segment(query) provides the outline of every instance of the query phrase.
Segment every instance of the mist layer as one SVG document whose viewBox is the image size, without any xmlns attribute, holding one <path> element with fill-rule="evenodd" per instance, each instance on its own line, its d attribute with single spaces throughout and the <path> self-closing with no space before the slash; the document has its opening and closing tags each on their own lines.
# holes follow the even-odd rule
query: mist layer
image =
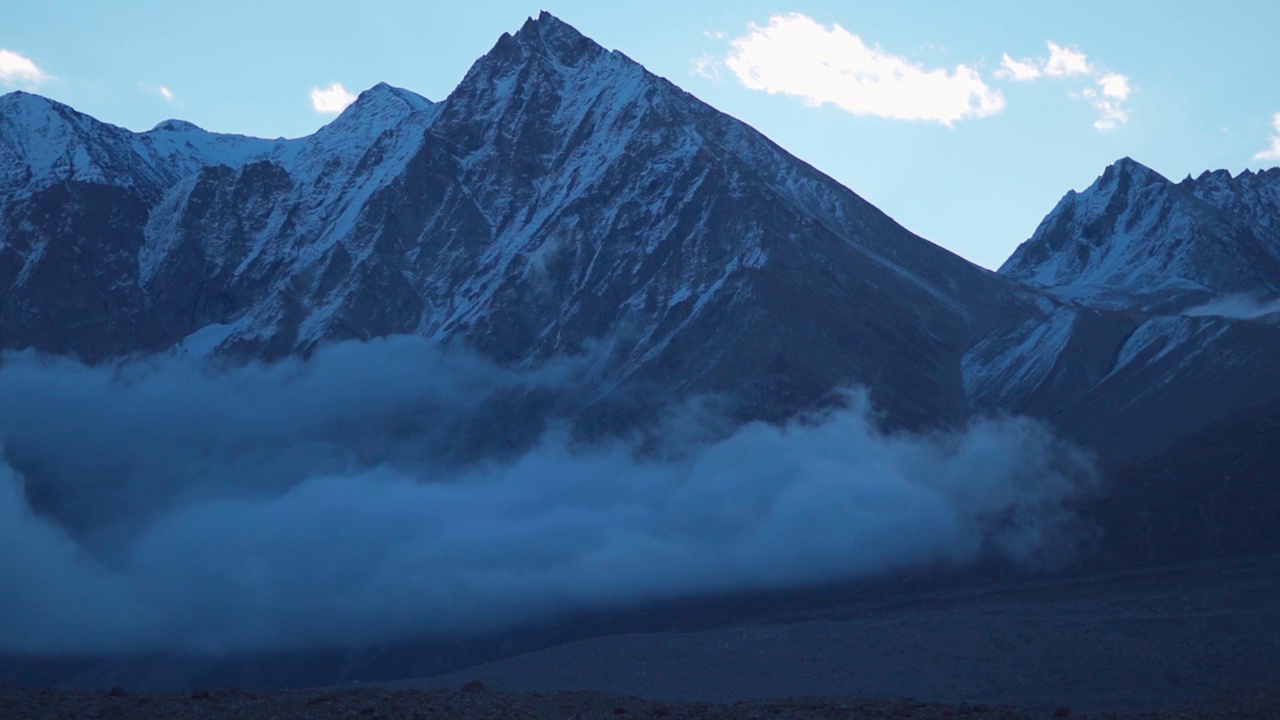
<svg viewBox="0 0 1280 720">
<path fill-rule="evenodd" d="M 703 593 L 793 586 L 996 556 L 1022 563 L 1052 562 L 1069 554 L 1078 529 L 1071 506 L 1097 484 L 1090 460 L 1034 422 L 1022 419 L 983 420 L 951 434 L 885 434 L 876 428 L 862 394 L 850 393 L 848 407 L 779 426 L 750 424 L 710 441 L 698 428 L 712 420 L 691 408 L 673 409 L 658 432 L 662 453 L 642 453 L 626 439 L 583 447 L 551 424 L 528 449 L 499 459 L 457 462 L 449 448 L 480 425 L 499 433 L 512 424 L 494 398 L 572 384 L 572 373 L 561 367 L 517 374 L 410 337 L 330 346 L 309 359 L 230 367 L 182 357 L 154 358 L 94 367 L 25 353 L 5 355 L 0 371 L 0 442 L 0 651 L 41 653 L 226 652 L 374 643 L 412 637 L 460 637 L 561 615 Z"/>
</svg>

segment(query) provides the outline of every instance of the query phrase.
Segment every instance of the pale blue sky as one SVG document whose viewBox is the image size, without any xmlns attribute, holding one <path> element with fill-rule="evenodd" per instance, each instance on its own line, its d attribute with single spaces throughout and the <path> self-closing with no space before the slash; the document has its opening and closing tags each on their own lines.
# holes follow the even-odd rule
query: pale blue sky
<svg viewBox="0 0 1280 720">
<path fill-rule="evenodd" d="M 382 80 L 442 100 L 499 35 L 545 8 L 610 49 L 617 49 L 723 111 L 740 118 L 876 204 L 909 228 L 981 265 L 997 267 L 1068 189 L 1086 187 L 1110 162 L 1127 154 L 1174 179 L 1205 170 L 1269 167 L 1280 163 L 1276 118 L 1280 106 L 1280 2 L 923 2 L 740 1 L 736 2 L 553 0 L 302 2 L 48 2 L 32 0 L 0 4 L 0 91 L 28 88 L 105 120 L 140 131 L 172 116 L 213 130 L 273 137 L 308 134 L 333 117 L 314 111 L 309 91 L 337 82 L 353 94 Z M 1038 77 L 1017 81 L 1001 63 L 1007 53 L 1021 74 Z M 859 73 L 883 78 L 874 87 L 848 79 Z"/>
</svg>

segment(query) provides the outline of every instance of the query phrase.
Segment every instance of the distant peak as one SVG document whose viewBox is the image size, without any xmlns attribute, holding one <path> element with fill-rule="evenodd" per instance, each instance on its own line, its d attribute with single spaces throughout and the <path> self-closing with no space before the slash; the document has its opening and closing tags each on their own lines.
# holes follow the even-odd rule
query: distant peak
<svg viewBox="0 0 1280 720">
<path fill-rule="evenodd" d="M 61 116 L 65 119 L 77 117 L 82 115 L 72 108 L 62 103 L 40 95 L 22 91 L 14 91 L 0 96 L 0 112 L 11 119 L 24 118 L 21 122 L 34 123 L 43 123 L 56 116 Z"/>
<path fill-rule="evenodd" d="M 537 17 L 528 17 L 517 34 L 521 34 L 531 30 L 539 34 L 568 32 L 577 35 L 581 34 L 574 28 L 545 10 L 541 10 Z"/>
<path fill-rule="evenodd" d="M 563 65 L 577 65 L 584 59 L 605 52 L 603 48 L 581 33 L 577 29 L 546 11 L 541 11 L 537 18 L 530 17 L 511 39 L 515 45 L 524 47 L 543 55 Z M 508 36 L 504 36 L 495 50 L 499 50 Z"/>
<path fill-rule="evenodd" d="M 1116 161 L 1112 166 L 1118 171 L 1128 173 L 1147 174 L 1156 174 L 1154 170 L 1128 156 L 1126 156 Z"/>
<path fill-rule="evenodd" d="M 1261 169 L 1256 171 L 1247 168 L 1234 175 L 1229 170 L 1219 169 L 1210 171 L 1206 170 L 1198 176 L 1190 176 L 1180 184 L 1192 189 L 1199 189 L 1203 187 L 1217 187 L 1222 188 L 1253 184 L 1258 182 L 1269 183 L 1280 177 L 1280 168 Z"/>
<path fill-rule="evenodd" d="M 1115 183 L 1130 184 L 1136 182 L 1140 187 L 1156 183 L 1168 183 L 1169 181 L 1157 172 L 1130 157 L 1125 156 L 1106 168 L 1099 180 L 1098 184 L 1106 187 Z"/>
<path fill-rule="evenodd" d="M 415 95 L 406 90 L 392 86 L 385 82 L 379 82 L 366 90 L 362 91 L 361 96 L 367 95 L 373 97 L 377 97 L 381 96 L 388 97 L 403 97 L 406 93 L 410 95 Z"/>
<path fill-rule="evenodd" d="M 0 95 L 0 107 L 37 106 L 53 107 L 59 105 L 59 103 L 43 96 L 19 90 Z"/>
<path fill-rule="evenodd" d="M 159 123 L 152 128 L 150 132 L 203 132 L 203 129 L 191 122 L 178 119 L 168 119 Z"/>
<path fill-rule="evenodd" d="M 426 98 L 410 91 L 392 86 L 384 82 L 380 82 L 361 92 L 355 101 L 342 114 L 363 114 L 366 110 L 374 108 L 385 108 L 389 106 L 402 105 L 413 111 L 425 110 L 432 107 L 433 103 Z"/>
<path fill-rule="evenodd" d="M 1218 169 L 1216 170 L 1205 170 L 1198 176 L 1193 179 L 1190 175 L 1182 183 L 1193 186 L 1209 182 L 1228 182 L 1233 179 L 1232 175 L 1227 169 Z"/>
</svg>

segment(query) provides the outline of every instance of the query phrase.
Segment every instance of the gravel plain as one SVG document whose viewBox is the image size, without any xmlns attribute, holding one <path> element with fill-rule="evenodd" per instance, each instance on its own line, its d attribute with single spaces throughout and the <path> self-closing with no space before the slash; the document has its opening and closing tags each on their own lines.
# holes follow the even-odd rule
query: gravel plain
<svg viewBox="0 0 1280 720">
<path fill-rule="evenodd" d="M 1245 686 L 1264 686 L 1280 679 L 1280 557 L 1262 555 L 1035 581 L 999 582 L 878 595 L 704 631 L 612 635 L 557 646 L 399 687 L 456 686 L 474 679 L 503 690 L 592 690 L 671 701 L 725 703 L 800 696 L 825 697 L 920 698 L 938 702 L 1005 704 L 1046 712 L 1065 705 L 1082 711 L 1141 711 L 1204 699 Z"/>
<path fill-rule="evenodd" d="M 113 720 L 184 720 L 188 718 L 225 718 L 229 720 L 584 720 L 595 718 L 610 720 L 646 719 L 659 720 L 860 720 L 895 718 L 922 720 L 964 718 L 976 720 L 1029 720 L 1043 718 L 1082 718 L 1088 720 L 1272 720 L 1280 715 L 1280 686 L 1234 691 L 1204 702 L 1138 713 L 1078 713 L 1067 705 L 1041 712 L 977 703 L 946 704 L 922 702 L 909 698 L 894 700 L 870 700 L 854 698 L 796 698 L 723 704 L 665 702 L 593 692 L 498 692 L 475 682 L 456 690 L 360 689 L 269 692 L 201 691 L 190 694 L 134 694 L 117 687 L 109 691 L 35 690 L 0 689 L 0 716 L 8 720 L 70 720 L 103 718 Z"/>
<path fill-rule="evenodd" d="M 676 631 L 609 634 L 521 654 L 445 675 L 385 683 L 270 692 L 215 688 L 177 693 L 140 693 L 125 687 L 112 689 L 0 688 L 0 718 L 6 720 L 241 718 L 248 720 L 359 718 L 390 720 L 439 718 L 618 719 L 875 718 L 1195 718 L 1280 719 L 1280 556 L 1255 556 L 1037 580 L 1020 579 L 819 594 L 800 604 L 787 600 L 745 619 Z"/>
</svg>

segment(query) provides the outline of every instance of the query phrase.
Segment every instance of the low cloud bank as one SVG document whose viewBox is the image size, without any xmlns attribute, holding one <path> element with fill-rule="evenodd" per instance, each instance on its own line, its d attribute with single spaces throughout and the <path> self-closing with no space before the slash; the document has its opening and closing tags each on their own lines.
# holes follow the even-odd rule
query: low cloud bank
<svg viewBox="0 0 1280 720">
<path fill-rule="evenodd" d="M 1254 319 L 1275 313 L 1280 313 L 1280 298 L 1268 298 L 1244 294 L 1235 294 L 1221 297 L 1204 304 L 1186 310 L 1183 314 L 1190 316 L 1216 316 L 1240 319 Z"/>
<path fill-rule="evenodd" d="M 552 427 L 530 450 L 503 460 L 459 463 L 442 459 L 467 422 L 487 422 L 484 408 L 503 393 L 570 384 L 565 368 L 514 374 L 415 339 L 403 338 L 324 349 L 310 360 L 222 368 L 182 357 L 93 367 L 26 354 L 6 355 L 1 366 L 0 573 L 0 651 L 70 653 L 176 651 L 223 652 L 369 643 L 424 635 L 453 636 L 494 630 L 569 612 L 631 604 L 704 592 L 768 588 L 869 575 L 890 569 L 971 562 L 993 553 L 1023 563 L 1051 562 L 1069 552 L 1077 529 L 1070 507 L 1097 479 L 1088 459 L 1030 420 L 984 420 L 952 435 L 886 435 L 875 429 L 862 396 L 850 395 L 850 407 L 777 427 L 754 423 L 716 441 L 685 441 L 696 412 L 672 411 L 659 454 L 640 455 L 627 441 L 583 448 Z"/>
</svg>

